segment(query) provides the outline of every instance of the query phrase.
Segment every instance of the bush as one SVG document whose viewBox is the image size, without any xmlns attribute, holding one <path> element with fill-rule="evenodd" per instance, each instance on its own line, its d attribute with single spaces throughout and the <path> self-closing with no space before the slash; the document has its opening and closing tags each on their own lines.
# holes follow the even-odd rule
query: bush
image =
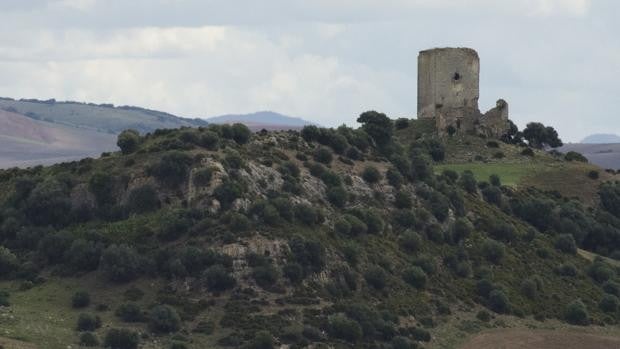
<svg viewBox="0 0 620 349">
<path fill-rule="evenodd" d="M 309 205 L 305 204 L 300 204 L 295 206 L 294 211 L 294 215 L 297 220 L 304 224 L 309 226 L 313 226 L 319 222 L 319 217 L 320 215 L 318 210 Z"/>
<path fill-rule="evenodd" d="M 470 222 L 465 218 L 457 218 L 454 223 L 452 227 L 452 239 L 457 243 L 469 237 L 473 228 Z"/>
<path fill-rule="evenodd" d="M 489 322 L 491 319 L 491 314 L 483 309 L 476 314 L 476 318 L 481 321 L 484 322 Z"/>
<path fill-rule="evenodd" d="M 80 335 L 79 345 L 85 347 L 95 347 L 99 346 L 99 341 L 97 337 L 94 333 L 89 332 L 85 332 Z"/>
<path fill-rule="evenodd" d="M 347 317 L 341 314 L 329 316 L 328 325 L 328 331 L 332 337 L 342 339 L 352 343 L 356 342 L 360 340 L 363 334 L 362 329 L 358 322 Z"/>
<path fill-rule="evenodd" d="M 486 239 L 482 245 L 482 253 L 485 258 L 490 262 L 495 264 L 499 264 L 502 260 L 505 254 L 505 248 L 504 244 L 495 240 L 491 239 Z"/>
<path fill-rule="evenodd" d="M 493 222 L 492 226 L 489 232 L 491 236 L 495 239 L 508 242 L 512 241 L 516 238 L 517 232 L 515 228 L 512 224 L 500 220 Z"/>
<path fill-rule="evenodd" d="M 339 175 L 332 171 L 327 170 L 322 173 L 320 177 L 324 184 L 329 188 L 334 187 L 341 186 L 342 182 L 342 181 Z"/>
<path fill-rule="evenodd" d="M 412 286 L 418 289 L 422 289 L 426 287 L 427 279 L 426 273 L 419 267 L 415 266 L 406 269 L 403 273 L 403 280 Z"/>
<path fill-rule="evenodd" d="M 402 209 L 409 209 L 411 208 L 413 204 L 411 196 L 406 192 L 402 191 L 398 191 L 395 195 L 395 200 L 394 204 L 397 208 Z"/>
<path fill-rule="evenodd" d="M 588 176 L 590 179 L 595 180 L 599 178 L 599 172 L 600 171 L 592 170 L 588 172 Z"/>
<path fill-rule="evenodd" d="M 564 276 L 573 277 L 577 276 L 577 268 L 573 265 L 569 263 L 564 263 L 559 266 L 556 271 L 559 275 Z"/>
<path fill-rule="evenodd" d="M 502 192 L 498 187 L 494 186 L 489 186 L 485 188 L 482 191 L 483 196 L 486 201 L 497 206 L 501 206 L 502 200 Z"/>
<path fill-rule="evenodd" d="M 394 125 L 397 130 L 401 130 L 407 128 L 409 125 L 409 119 L 405 118 L 399 118 L 395 120 Z"/>
<path fill-rule="evenodd" d="M 209 185 L 213 175 L 214 170 L 211 168 L 205 168 L 198 171 L 194 174 L 193 181 L 195 185 L 200 186 L 207 186 Z"/>
<path fill-rule="evenodd" d="M 490 184 L 494 186 L 499 187 L 501 186 L 501 180 L 499 176 L 495 174 L 491 174 L 493 175 L 490 175 L 489 180 Z"/>
<path fill-rule="evenodd" d="M 205 147 L 206 149 L 211 150 L 213 151 L 218 149 L 219 147 L 220 139 L 217 133 L 210 131 L 205 131 L 200 138 L 199 142 L 201 146 Z"/>
<path fill-rule="evenodd" d="M 343 208 L 346 204 L 348 199 L 348 194 L 346 190 L 341 186 L 337 186 L 339 187 L 333 187 L 328 189 L 327 192 L 327 197 L 330 203 L 339 208 Z"/>
<path fill-rule="evenodd" d="M 133 331 L 126 329 L 110 329 L 106 334 L 104 341 L 104 347 L 112 349 L 137 349 L 139 342 L 139 337 L 137 333 Z"/>
<path fill-rule="evenodd" d="M 490 292 L 488 302 L 490 309 L 498 313 L 504 314 L 510 312 L 510 304 L 507 296 L 501 290 L 495 289 Z"/>
<path fill-rule="evenodd" d="M 279 275 L 277 269 L 273 265 L 269 264 L 255 267 L 252 272 L 252 276 L 258 285 L 263 288 L 267 288 L 274 285 L 278 281 Z"/>
<path fill-rule="evenodd" d="M 234 123 L 231 128 L 232 128 L 233 137 L 232 138 L 239 144 L 246 144 L 249 140 L 251 136 L 252 132 L 250 130 L 246 125 L 239 123 Z"/>
<path fill-rule="evenodd" d="M 177 187 L 186 180 L 189 172 L 189 168 L 192 163 L 192 159 L 188 154 L 176 151 L 165 154 L 161 157 L 160 161 L 153 165 L 149 169 L 149 173 L 157 178 L 159 182 L 169 187 Z"/>
<path fill-rule="evenodd" d="M 90 301 L 91 301 L 89 292 L 83 291 L 78 291 L 73 294 L 71 301 L 73 308 L 84 308 L 90 305 Z"/>
<path fill-rule="evenodd" d="M 332 155 L 331 151 L 325 148 L 319 148 L 314 152 L 314 157 L 315 161 L 325 164 L 329 164 L 331 163 L 333 158 Z"/>
<path fill-rule="evenodd" d="M 533 149 L 528 147 L 529 148 L 526 148 L 521 151 L 521 155 L 524 156 L 533 157 L 535 155 Z"/>
<path fill-rule="evenodd" d="M 257 331 L 249 347 L 251 349 L 270 349 L 275 348 L 275 345 L 273 337 L 270 332 L 264 331 Z"/>
<path fill-rule="evenodd" d="M 599 308 L 603 311 L 607 313 L 615 313 L 617 312 L 620 301 L 616 296 L 609 294 L 604 294 L 599 304 Z"/>
<path fill-rule="evenodd" d="M 101 319 L 97 316 L 92 315 L 83 313 L 79 315 L 77 323 L 77 330 L 80 331 L 94 331 L 100 327 L 101 325 Z"/>
<path fill-rule="evenodd" d="M 319 128 L 316 126 L 312 125 L 308 125 L 303 127 L 301 131 L 300 131 L 302 138 L 308 142 L 312 142 L 317 140 L 319 138 L 320 132 Z"/>
<path fill-rule="evenodd" d="M 616 296 L 616 297 L 620 297 L 620 284 L 617 283 L 612 281 L 608 281 L 603 284 L 602 288 L 605 293 Z"/>
<path fill-rule="evenodd" d="M 169 333 L 178 331 L 180 327 L 181 320 L 178 314 L 175 309 L 169 306 L 165 305 L 157 305 L 150 311 L 148 319 L 149 321 L 149 327 L 153 332 L 160 333 Z"/>
<path fill-rule="evenodd" d="M 351 215 L 348 214 L 344 216 L 344 219 L 348 221 L 350 225 L 350 235 L 352 236 L 356 236 L 361 235 L 367 233 L 368 229 L 368 226 L 361 220 L 358 217 Z"/>
<path fill-rule="evenodd" d="M 124 322 L 130 322 L 130 323 L 143 321 L 144 317 L 142 312 L 139 306 L 135 303 L 124 303 L 119 306 L 115 312 L 115 315 L 120 318 Z"/>
<path fill-rule="evenodd" d="M 318 241 L 306 240 L 299 236 L 294 236 L 289 242 L 289 247 L 296 262 L 300 264 L 306 272 L 318 272 L 322 270 L 326 263 L 325 249 L 322 244 Z"/>
<path fill-rule="evenodd" d="M 401 236 L 400 240 L 400 244 L 402 248 L 406 251 L 411 253 L 419 251 L 422 245 L 422 238 L 418 233 L 408 230 Z"/>
<path fill-rule="evenodd" d="M 589 324 L 589 316 L 586 308 L 584 304 L 581 300 L 576 300 L 568 304 L 564 312 L 564 317 L 566 321 L 570 324 L 575 325 L 584 325 L 584 326 Z"/>
<path fill-rule="evenodd" d="M 487 145 L 488 148 L 499 148 L 499 143 L 495 141 L 488 141 L 486 145 Z"/>
<path fill-rule="evenodd" d="M 226 210 L 229 209 L 234 201 L 242 196 L 244 191 L 242 185 L 235 181 L 227 180 L 215 188 L 213 195 L 220 203 L 222 208 Z"/>
<path fill-rule="evenodd" d="M 570 234 L 561 234 L 556 237 L 555 242 L 555 248 L 564 253 L 575 255 L 577 252 L 577 248 L 576 243 L 574 237 Z"/>
<path fill-rule="evenodd" d="M 604 263 L 599 262 L 595 261 L 595 262 L 591 264 L 588 270 L 588 275 L 598 283 L 603 283 L 609 280 L 615 275 L 614 270 Z"/>
<path fill-rule="evenodd" d="M 123 131 L 118 135 L 117 140 L 117 145 L 121 150 L 122 154 L 129 154 L 134 152 L 138 149 L 140 142 L 140 136 L 137 130 L 128 129 Z"/>
<path fill-rule="evenodd" d="M 370 165 L 365 167 L 362 173 L 362 178 L 367 182 L 372 184 L 375 183 L 379 182 L 381 180 L 382 176 L 380 172 L 376 167 Z"/>
<path fill-rule="evenodd" d="M 536 299 L 538 295 L 539 289 L 539 280 L 535 278 L 529 278 L 524 280 L 523 280 L 520 286 L 521 293 L 528 298 L 532 300 Z"/>
<path fill-rule="evenodd" d="M 141 259 L 135 250 L 125 245 L 110 245 L 102 254 L 99 269 L 106 275 L 109 280 L 117 282 L 128 282 L 138 277 L 142 268 L 142 263 Z"/>
<path fill-rule="evenodd" d="M 471 194 L 473 194 L 477 193 L 477 183 L 475 178 L 472 172 L 468 170 L 462 173 L 460 180 L 460 184 L 462 188 L 466 191 Z"/>
<path fill-rule="evenodd" d="M 565 154 L 564 159 L 567 161 L 575 161 L 587 163 L 588 161 L 588 159 L 586 157 L 579 153 L 574 151 L 570 151 Z"/>
<path fill-rule="evenodd" d="M 351 231 L 351 224 L 347 219 L 343 218 L 339 218 L 335 223 L 334 225 L 334 229 L 338 234 L 345 235 L 349 235 Z"/>
<path fill-rule="evenodd" d="M 218 264 L 210 267 L 206 270 L 204 275 L 207 286 L 211 291 L 224 291 L 233 288 L 236 284 L 236 280 L 223 266 Z"/>
<path fill-rule="evenodd" d="M 417 345 L 413 342 L 408 339 L 408 338 L 401 336 L 397 336 L 393 338 L 392 339 L 391 344 L 391 348 L 394 349 L 416 349 Z"/>
<path fill-rule="evenodd" d="M 153 186 L 149 184 L 145 184 L 132 190 L 129 194 L 127 204 L 129 210 L 134 213 L 140 214 L 154 211 L 158 209 L 160 204 L 157 192 Z"/>
<path fill-rule="evenodd" d="M 6 276 L 16 271 L 18 267 L 18 260 L 16 256 L 7 248 L 3 246 L 0 246 L 0 277 Z"/>
<path fill-rule="evenodd" d="M 378 290 L 385 288 L 387 281 L 387 275 L 384 270 L 380 267 L 376 266 L 371 266 L 364 274 L 365 279 L 368 284 L 374 288 Z"/>
<path fill-rule="evenodd" d="M 300 264 L 296 263 L 289 263 L 283 266 L 283 273 L 285 277 L 289 279 L 292 283 L 297 283 L 301 281 L 303 279 L 304 273 L 303 267 Z"/>
</svg>

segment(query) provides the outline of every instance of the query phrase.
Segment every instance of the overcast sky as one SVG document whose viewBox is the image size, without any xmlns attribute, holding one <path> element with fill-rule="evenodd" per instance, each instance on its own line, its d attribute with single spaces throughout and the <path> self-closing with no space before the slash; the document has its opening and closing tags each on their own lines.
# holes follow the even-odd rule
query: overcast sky
<svg viewBox="0 0 620 349">
<path fill-rule="evenodd" d="M 382 111 L 393 117 L 416 117 L 417 51 L 433 47 L 464 46 L 476 49 L 481 57 L 481 109 L 488 110 L 500 96 L 510 103 L 511 118 L 521 126 L 530 121 L 541 121 L 556 127 L 565 141 L 577 141 L 591 133 L 605 132 L 620 133 L 620 1 L 607 0 L 248 0 L 0 0 L 0 96 L 138 105 L 190 117 L 205 117 L 223 114 L 271 110 L 311 120 L 327 126 L 352 125 L 360 112 L 371 109 Z"/>
</svg>

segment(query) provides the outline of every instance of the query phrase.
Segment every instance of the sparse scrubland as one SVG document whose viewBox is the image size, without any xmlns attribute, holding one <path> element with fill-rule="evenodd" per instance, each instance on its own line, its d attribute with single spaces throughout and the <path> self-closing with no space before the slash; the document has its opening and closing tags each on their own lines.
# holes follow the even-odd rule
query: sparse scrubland
<svg viewBox="0 0 620 349">
<path fill-rule="evenodd" d="M 611 175 L 584 163 L 543 151 L 545 139 L 528 139 L 530 148 L 517 132 L 497 140 L 457 134 L 439 140 L 428 120 L 391 120 L 381 113 L 369 112 L 360 115 L 361 128 L 327 129 L 309 126 L 300 131 L 252 133 L 242 124 L 163 130 L 140 136 L 132 131 L 119 135 L 120 153 L 47 167 L 0 171 L 0 343 L 28 348 L 106 347 L 113 348 L 203 348 L 218 347 L 273 348 L 283 344 L 299 349 L 314 343 L 316 348 L 411 348 L 456 347 L 471 333 L 527 322 L 544 326 L 616 327 L 619 319 L 620 187 Z"/>
</svg>

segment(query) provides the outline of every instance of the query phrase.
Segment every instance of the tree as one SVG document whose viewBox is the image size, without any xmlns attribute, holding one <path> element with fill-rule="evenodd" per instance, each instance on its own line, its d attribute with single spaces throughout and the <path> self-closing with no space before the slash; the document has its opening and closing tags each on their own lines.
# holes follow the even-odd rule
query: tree
<svg viewBox="0 0 620 349">
<path fill-rule="evenodd" d="M 246 125 L 239 123 L 234 123 L 232 126 L 233 139 L 239 144 L 244 144 L 248 142 L 252 134 L 250 130 Z"/>
<path fill-rule="evenodd" d="M 16 256 L 8 249 L 3 246 L 0 246 L 0 277 L 6 276 L 13 272 L 17 270 L 18 264 L 18 260 Z"/>
<path fill-rule="evenodd" d="M 540 149 L 546 146 L 553 148 L 561 147 L 563 144 L 559 137 L 557 132 L 554 128 L 549 126 L 545 127 L 542 123 L 532 122 L 533 123 L 528 123 L 526 127 L 523 132 L 523 136 L 528 142 L 531 146 Z"/>
<path fill-rule="evenodd" d="M 135 250 L 125 245 L 111 245 L 103 252 L 100 263 L 100 268 L 109 280 L 117 282 L 125 282 L 133 280 L 139 275 L 141 268 L 141 260 Z"/>
<path fill-rule="evenodd" d="M 160 333 L 169 333 L 178 331 L 180 327 L 181 320 L 176 310 L 169 306 L 165 305 L 157 305 L 150 311 L 149 316 L 149 327 L 153 332 Z"/>
<path fill-rule="evenodd" d="M 373 184 L 371 183 L 376 183 L 381 180 L 382 176 L 380 172 L 376 167 L 369 165 L 367 165 L 364 169 L 362 173 L 362 178 L 367 182 Z"/>
<path fill-rule="evenodd" d="M 418 289 L 421 289 L 425 288 L 427 281 L 427 277 L 425 272 L 418 266 L 414 266 L 407 269 L 403 272 L 403 280 L 412 286 Z"/>
<path fill-rule="evenodd" d="M 570 324 L 577 325 L 589 325 L 589 317 L 586 306 L 584 304 L 581 300 L 576 300 L 567 305 L 564 313 L 564 317 L 566 321 Z"/>
<path fill-rule="evenodd" d="M 110 329 L 107 333 L 104 340 L 104 347 L 114 349 L 137 349 L 139 342 L 139 337 L 137 333 L 133 331 L 126 329 Z"/>
<path fill-rule="evenodd" d="M 121 132 L 117 139 L 117 145 L 121 150 L 122 154 L 128 154 L 132 153 L 136 151 L 140 143 L 140 136 L 137 130 L 129 129 Z"/>
<path fill-rule="evenodd" d="M 234 277 L 221 265 L 217 264 L 208 268 L 204 274 L 206 283 L 208 288 L 212 291 L 224 291 L 232 288 L 236 285 L 236 281 Z"/>
<path fill-rule="evenodd" d="M 133 189 L 132 189 L 128 196 L 127 205 L 130 211 L 138 214 L 150 212 L 158 209 L 160 204 L 157 192 L 153 186 L 149 184 L 145 184 L 141 186 Z"/>
<path fill-rule="evenodd" d="M 356 121 L 362 124 L 362 129 L 374 140 L 377 145 L 382 146 L 390 142 L 393 132 L 393 126 L 392 122 L 385 114 L 374 111 L 368 111 L 361 114 Z"/>
</svg>

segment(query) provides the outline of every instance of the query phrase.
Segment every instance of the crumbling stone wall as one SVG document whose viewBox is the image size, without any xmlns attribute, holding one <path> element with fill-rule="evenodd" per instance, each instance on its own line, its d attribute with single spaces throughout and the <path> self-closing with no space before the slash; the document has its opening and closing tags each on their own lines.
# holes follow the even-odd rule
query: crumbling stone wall
<svg viewBox="0 0 620 349">
<path fill-rule="evenodd" d="M 457 133 L 480 134 L 489 137 L 500 137 L 508 128 L 508 105 L 505 101 L 500 99 L 495 107 L 485 114 L 481 113 L 478 106 L 480 63 L 479 56 L 475 50 L 468 48 L 438 48 L 429 50 L 421 51 L 418 57 L 418 118 L 435 118 L 437 130 L 441 136 L 453 132 Z"/>
</svg>

